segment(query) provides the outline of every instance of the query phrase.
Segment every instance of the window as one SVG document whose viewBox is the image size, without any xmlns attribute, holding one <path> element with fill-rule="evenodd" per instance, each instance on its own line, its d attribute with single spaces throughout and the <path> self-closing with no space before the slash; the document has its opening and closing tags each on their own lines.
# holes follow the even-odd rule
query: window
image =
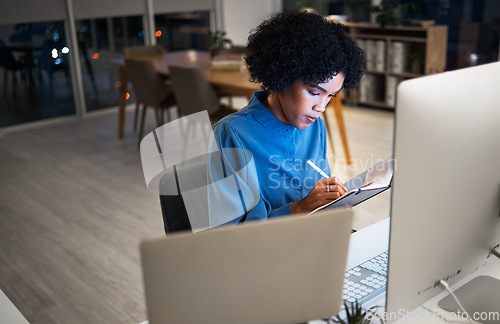
<svg viewBox="0 0 500 324">
<path fill-rule="evenodd" d="M 4 25 L 0 25 L 0 65 L 2 78 L 0 108 L 0 127 L 31 121 L 75 114 L 75 108 L 69 66 L 69 60 L 70 52 L 66 42 L 64 23 L 60 20 L 50 22 L 24 23 Z"/>
<path fill-rule="evenodd" d="M 155 21 L 157 42 L 170 51 L 177 50 L 189 49 L 208 50 L 209 40 L 208 34 L 210 26 L 209 19 L 210 16 L 209 11 L 200 11 L 198 12 L 191 12 L 155 15 Z"/>
<path fill-rule="evenodd" d="M 78 20 L 76 22 L 79 50 L 84 92 L 85 92 L 86 110 L 90 111 L 115 106 L 117 105 L 118 99 L 117 85 L 118 79 L 118 66 L 110 64 L 110 59 L 115 59 L 123 56 L 123 48 L 129 46 L 144 45 L 144 30 L 141 16 L 130 16 L 126 17 L 120 17 Z"/>
</svg>

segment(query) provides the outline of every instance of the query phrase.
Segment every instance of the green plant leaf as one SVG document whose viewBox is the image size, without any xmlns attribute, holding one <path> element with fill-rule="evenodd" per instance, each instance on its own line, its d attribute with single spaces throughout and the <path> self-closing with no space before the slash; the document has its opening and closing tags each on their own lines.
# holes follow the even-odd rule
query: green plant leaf
<svg viewBox="0 0 500 324">
<path fill-rule="evenodd" d="M 338 314 L 333 320 L 336 324 L 368 324 L 371 322 L 371 318 L 375 317 L 379 318 L 381 323 L 383 323 L 382 318 L 374 313 L 378 306 L 374 306 L 365 310 L 363 308 L 361 304 L 356 301 L 352 303 L 349 303 L 344 300 L 343 305 L 344 303 L 344 307 L 346 314 L 346 318 L 342 319 Z"/>
</svg>

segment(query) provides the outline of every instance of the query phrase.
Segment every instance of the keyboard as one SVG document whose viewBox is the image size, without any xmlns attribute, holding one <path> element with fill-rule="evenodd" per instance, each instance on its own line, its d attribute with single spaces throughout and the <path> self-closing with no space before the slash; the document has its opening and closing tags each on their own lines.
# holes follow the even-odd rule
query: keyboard
<svg viewBox="0 0 500 324">
<path fill-rule="evenodd" d="M 386 291 L 387 277 L 388 251 L 386 251 L 351 269 L 346 272 L 342 297 L 344 300 L 352 303 L 357 301 L 360 305 L 380 294 Z"/>
</svg>

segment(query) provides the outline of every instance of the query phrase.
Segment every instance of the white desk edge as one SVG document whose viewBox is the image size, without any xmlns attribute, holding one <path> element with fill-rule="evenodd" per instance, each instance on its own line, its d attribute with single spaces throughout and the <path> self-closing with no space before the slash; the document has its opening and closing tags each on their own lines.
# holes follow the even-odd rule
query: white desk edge
<svg viewBox="0 0 500 324">
<path fill-rule="evenodd" d="M 1 289 L 0 292 L 0 323 L 25 324 L 29 324 L 29 323 L 19 310 L 15 306 L 9 299 Z"/>
</svg>

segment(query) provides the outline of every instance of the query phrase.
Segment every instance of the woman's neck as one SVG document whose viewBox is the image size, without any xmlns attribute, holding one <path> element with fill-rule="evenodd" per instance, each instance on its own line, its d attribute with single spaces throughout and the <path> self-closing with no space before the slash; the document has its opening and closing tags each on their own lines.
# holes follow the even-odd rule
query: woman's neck
<svg viewBox="0 0 500 324">
<path fill-rule="evenodd" d="M 290 124 L 284 113 L 279 96 L 279 93 L 275 92 L 268 95 L 264 103 L 264 106 L 277 118 L 281 121 L 287 124 Z"/>
</svg>

